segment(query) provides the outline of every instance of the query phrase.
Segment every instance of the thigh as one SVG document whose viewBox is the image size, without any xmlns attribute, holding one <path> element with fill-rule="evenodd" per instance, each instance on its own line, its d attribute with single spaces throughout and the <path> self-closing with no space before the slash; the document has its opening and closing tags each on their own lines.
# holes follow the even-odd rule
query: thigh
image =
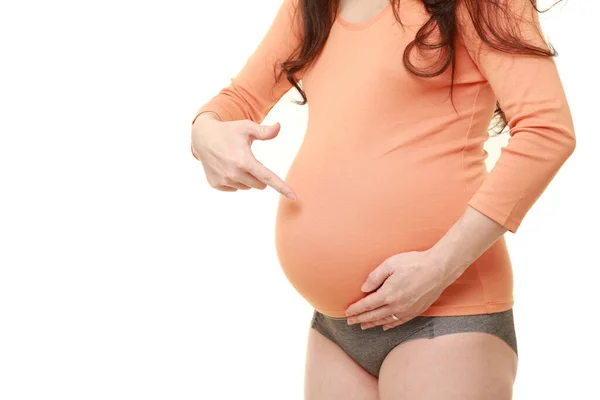
<svg viewBox="0 0 600 400">
<path fill-rule="evenodd" d="M 510 346 L 498 337 L 484 332 L 460 332 L 428 338 L 421 338 L 408 341 L 394 348 L 385 359 L 379 375 L 380 400 L 482 400 L 512 400 L 512 392 L 517 370 L 517 356 Z"/>
<path fill-rule="evenodd" d="M 308 345 L 306 358 L 305 379 L 305 400 L 327 400 L 334 399 L 357 400 L 378 400 L 378 386 L 377 379 L 365 371 L 338 346 L 313 328 L 309 328 Z"/>
</svg>

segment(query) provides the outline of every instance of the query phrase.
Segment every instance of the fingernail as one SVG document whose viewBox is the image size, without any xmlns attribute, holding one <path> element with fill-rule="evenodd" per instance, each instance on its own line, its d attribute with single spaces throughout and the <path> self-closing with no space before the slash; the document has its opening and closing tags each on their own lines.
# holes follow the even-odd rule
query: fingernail
<svg viewBox="0 0 600 400">
<path fill-rule="evenodd" d="M 296 200 L 296 196 L 292 193 L 287 193 L 286 196 L 287 197 L 292 200 Z"/>
<path fill-rule="evenodd" d="M 354 320 L 351 319 L 347 319 L 347 324 L 349 325 L 354 324 Z"/>
</svg>

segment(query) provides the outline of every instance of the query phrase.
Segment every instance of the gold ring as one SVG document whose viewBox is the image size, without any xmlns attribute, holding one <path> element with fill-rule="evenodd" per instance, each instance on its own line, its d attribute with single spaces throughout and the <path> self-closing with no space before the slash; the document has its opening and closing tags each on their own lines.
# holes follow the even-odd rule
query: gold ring
<svg viewBox="0 0 600 400">
<path fill-rule="evenodd" d="M 397 321 L 400 319 L 393 313 L 392 312 L 391 317 L 396 321 Z"/>
</svg>

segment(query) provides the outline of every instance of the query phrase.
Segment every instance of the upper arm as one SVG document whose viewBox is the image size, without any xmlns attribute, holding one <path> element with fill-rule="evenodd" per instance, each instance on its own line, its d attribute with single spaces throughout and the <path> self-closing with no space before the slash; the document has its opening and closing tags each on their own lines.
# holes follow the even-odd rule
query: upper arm
<svg viewBox="0 0 600 400">
<path fill-rule="evenodd" d="M 546 123 L 559 125 L 567 136 L 572 136 L 572 121 L 567 101 L 554 58 L 549 56 L 520 54 L 515 50 L 502 51 L 483 40 L 475 29 L 474 16 L 468 12 L 464 1 L 460 1 L 457 11 L 459 38 L 481 73 L 489 83 L 508 120 L 512 135 L 518 132 L 518 122 L 527 117 L 546 118 Z M 489 20 L 496 29 L 490 28 L 490 24 L 482 24 L 482 28 L 499 48 L 505 47 L 494 32 L 501 29 L 507 39 L 519 41 L 526 46 L 533 46 L 546 50 L 548 46 L 539 22 L 538 13 L 532 5 L 530 0 L 497 0 L 493 1 L 465 0 L 476 5 L 477 13 Z M 511 18 L 506 18 L 500 9 L 506 8 Z"/>
<path fill-rule="evenodd" d="M 301 42 L 300 10 L 296 10 L 298 0 L 283 0 L 270 27 L 254 51 L 248 58 L 245 64 L 239 71 L 236 76 L 230 79 L 230 84 L 213 97 L 197 111 L 196 116 L 205 111 L 214 111 L 222 121 L 230 120 L 249 119 L 255 122 L 261 122 L 275 104 L 293 85 L 284 76 L 279 80 L 275 79 L 280 71 L 280 63 L 287 60 L 298 47 Z"/>
</svg>

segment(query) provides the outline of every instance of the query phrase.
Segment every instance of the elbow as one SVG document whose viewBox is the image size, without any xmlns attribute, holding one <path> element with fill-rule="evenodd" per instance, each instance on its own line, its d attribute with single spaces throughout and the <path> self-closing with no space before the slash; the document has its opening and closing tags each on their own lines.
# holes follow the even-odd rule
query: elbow
<svg viewBox="0 0 600 400">
<path fill-rule="evenodd" d="M 571 155 L 574 151 L 576 147 L 576 142 L 577 142 L 574 132 L 571 136 L 570 143 L 570 153 Z"/>
<path fill-rule="evenodd" d="M 574 152 L 576 147 L 576 138 L 575 129 L 571 119 L 569 119 L 561 124 L 557 124 L 549 128 L 548 132 L 552 135 L 554 149 L 553 153 L 555 158 L 563 164 Z"/>
<path fill-rule="evenodd" d="M 259 99 L 252 95 L 250 89 L 238 84 L 237 83 L 237 78 L 233 78 L 229 86 L 221 91 L 223 95 L 228 101 L 232 110 L 232 115 L 235 115 L 235 119 L 239 120 L 246 119 L 258 123 L 262 122 L 266 114 L 262 108 L 263 104 Z"/>
<path fill-rule="evenodd" d="M 563 153 L 565 161 L 571 156 L 575 150 L 576 146 L 576 137 L 575 128 L 572 117 L 570 113 L 567 108 L 562 126 L 563 140 Z"/>
<path fill-rule="evenodd" d="M 566 161 L 574 152 L 576 147 L 576 143 L 577 141 L 575 135 L 573 131 L 570 131 L 570 133 L 565 139 L 563 143 L 562 150 L 561 154 L 563 159 Z"/>
</svg>

